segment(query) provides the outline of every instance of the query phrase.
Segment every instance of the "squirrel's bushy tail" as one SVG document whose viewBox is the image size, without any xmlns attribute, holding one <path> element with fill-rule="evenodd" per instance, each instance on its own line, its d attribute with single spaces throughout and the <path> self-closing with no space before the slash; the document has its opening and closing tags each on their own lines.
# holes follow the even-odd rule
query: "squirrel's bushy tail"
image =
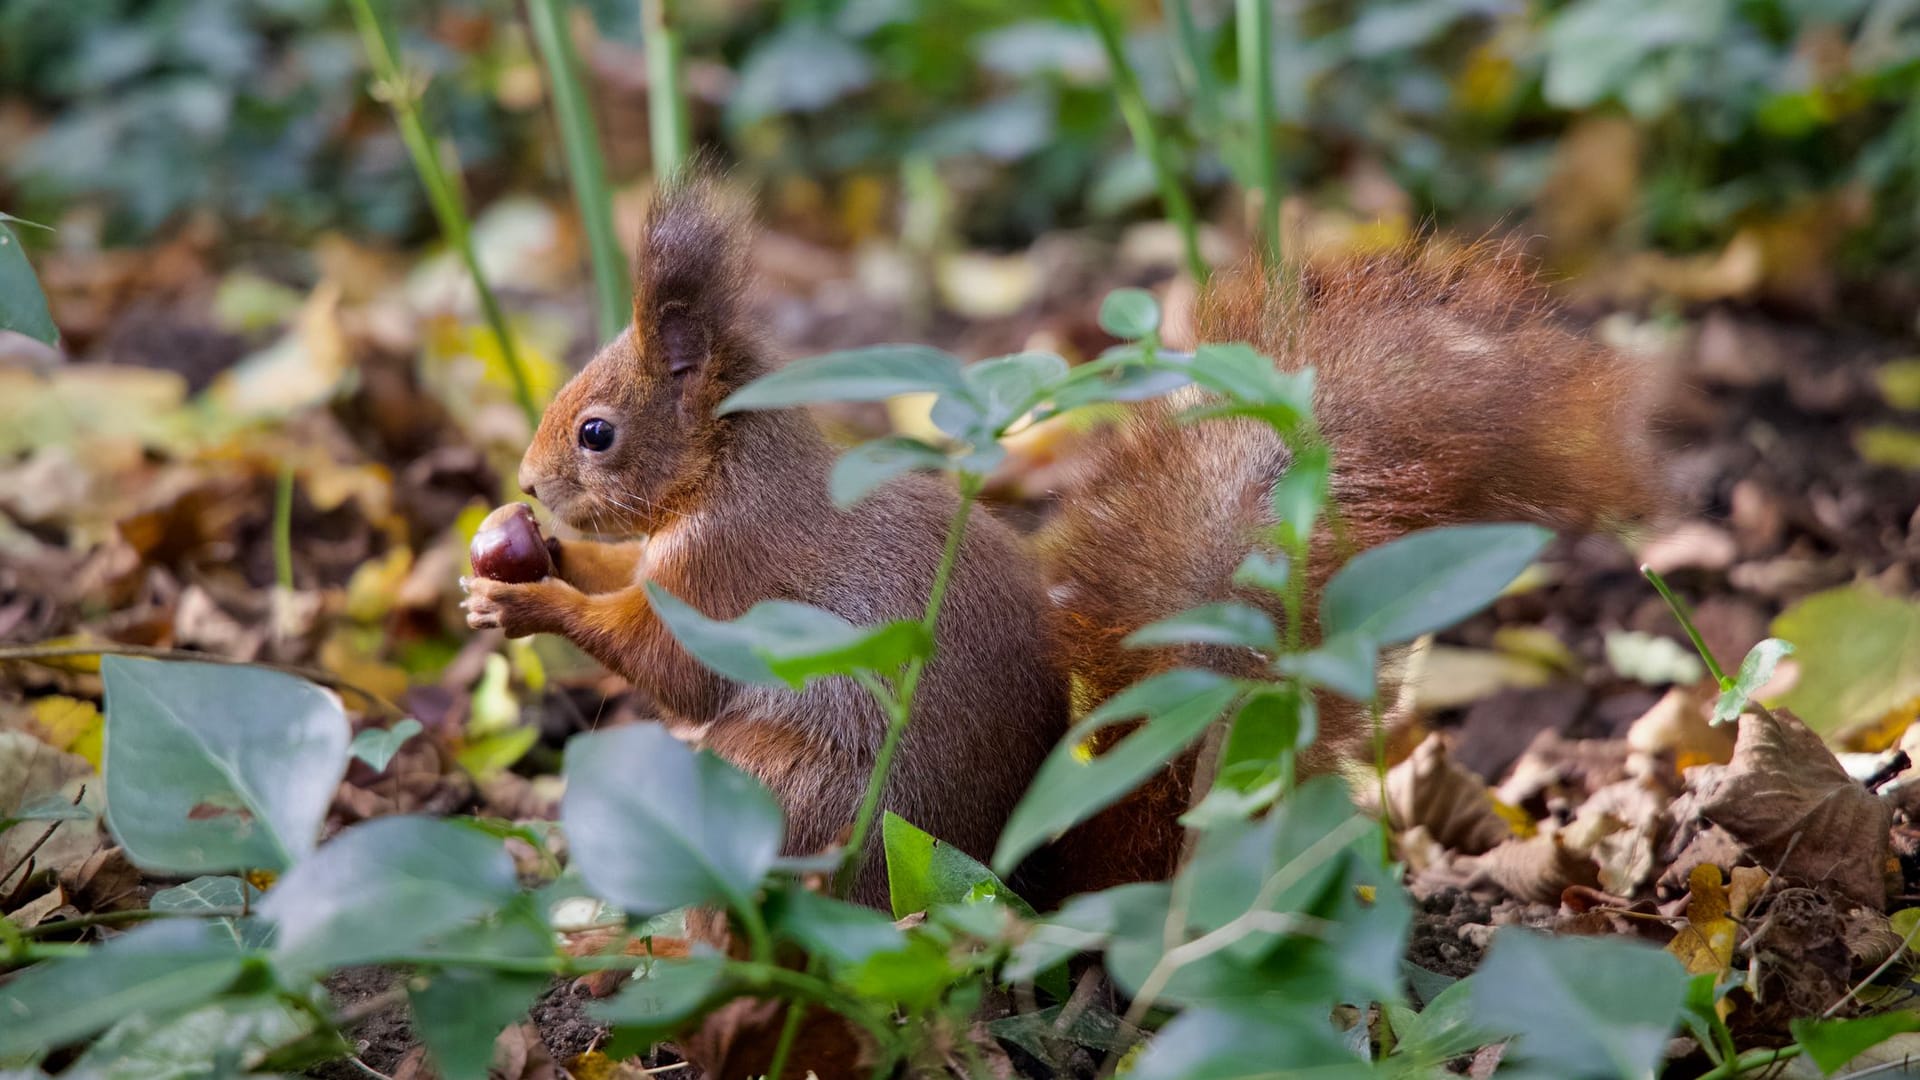
<svg viewBox="0 0 1920 1080">
<path fill-rule="evenodd" d="M 1314 366 L 1316 423 L 1333 452 L 1332 492 L 1339 525 L 1316 536 L 1309 579 L 1315 591 L 1347 556 L 1417 529 L 1470 522 L 1529 521 L 1573 532 L 1619 529 L 1652 515 L 1660 501 L 1660 471 L 1648 425 L 1649 382 L 1640 364 L 1565 326 L 1512 248 L 1484 246 L 1441 256 L 1414 249 L 1306 269 L 1291 301 L 1256 267 L 1220 276 L 1199 302 L 1198 337 L 1203 342 L 1248 342 L 1287 369 Z M 1227 650 L 1137 650 L 1121 644 L 1134 629 L 1199 604 L 1237 598 L 1263 603 L 1280 620 L 1272 600 L 1235 589 L 1230 576 L 1272 520 L 1270 492 L 1292 456 L 1271 429 L 1251 421 L 1173 422 L 1173 414 L 1195 400 L 1177 397 L 1142 408 L 1091 451 L 1062 499 L 1062 511 L 1043 537 L 1063 659 L 1074 675 L 1077 706 L 1083 708 L 1176 661 L 1232 670 L 1259 661 Z M 1322 769 L 1338 759 L 1361 719 L 1324 712 L 1321 744 L 1306 764 Z M 1133 810 L 1164 818 L 1183 809 L 1184 787 L 1163 784 L 1136 799 Z"/>
</svg>

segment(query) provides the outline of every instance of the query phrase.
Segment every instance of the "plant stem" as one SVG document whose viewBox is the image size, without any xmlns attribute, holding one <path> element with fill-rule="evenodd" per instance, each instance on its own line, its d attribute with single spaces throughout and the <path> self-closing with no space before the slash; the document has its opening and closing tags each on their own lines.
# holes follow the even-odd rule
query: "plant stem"
<svg viewBox="0 0 1920 1080">
<path fill-rule="evenodd" d="M 880 802 L 891 765 L 911 715 L 912 701 L 927 658 L 917 657 L 909 663 L 900 680 L 897 693 L 880 701 L 889 714 L 889 726 L 878 754 L 845 851 L 845 861 L 835 881 L 835 894 L 843 897 L 851 890 L 864 862 L 866 842 Z M 950 524 L 943 552 L 932 582 L 922 624 L 931 638 L 956 564 L 962 536 L 984 478 L 964 471 L 959 477 L 959 502 Z"/>
<path fill-rule="evenodd" d="M 1219 93 L 1210 59 L 1193 16 L 1189 0 L 1169 0 L 1168 8 L 1179 48 L 1175 52 L 1176 64 L 1180 74 L 1188 83 L 1193 99 L 1199 126 L 1208 136 L 1218 136 L 1222 129 Z"/>
<path fill-rule="evenodd" d="M 803 1004 L 791 1000 L 788 1004 L 788 1011 L 772 1056 L 766 1076 L 766 1080 L 780 1080 L 793 1045 L 797 1038 L 804 1011 Z"/>
<path fill-rule="evenodd" d="M 647 66 L 650 147 L 656 183 L 673 179 L 683 170 L 691 153 L 690 121 L 682 76 L 683 43 L 670 6 L 671 0 L 640 0 Z"/>
<path fill-rule="evenodd" d="M 294 585 L 291 538 L 291 520 L 295 475 L 292 461 L 282 463 L 277 482 L 272 533 L 277 582 L 284 591 L 292 592 Z"/>
<path fill-rule="evenodd" d="M 1757 1071 L 1794 1058 L 1804 1052 L 1802 1047 L 1797 1044 L 1791 1044 L 1785 1047 L 1747 1051 L 1701 1075 L 1699 1080 L 1732 1080 L 1747 1073 Z"/>
<path fill-rule="evenodd" d="M 1274 107 L 1272 73 L 1272 0 L 1237 0 L 1237 29 L 1241 90 L 1250 127 L 1248 145 L 1252 175 L 1258 194 L 1260 256 L 1270 272 L 1280 271 L 1283 265 L 1279 222 L 1280 198 L 1277 156 L 1274 143 Z"/>
<path fill-rule="evenodd" d="M 390 107 L 447 243 L 458 253 L 471 276 L 484 317 L 497 338 L 517 401 L 531 426 L 538 427 L 541 411 L 504 313 L 482 271 L 472 241 L 462 199 L 418 111 L 421 86 L 402 69 L 371 0 L 351 0 L 352 10 L 375 77 L 371 93 Z"/>
<path fill-rule="evenodd" d="M 1117 24 L 1100 0 L 1080 0 L 1080 6 L 1099 36 L 1113 71 L 1114 88 L 1122 114 L 1136 143 L 1149 159 L 1155 174 L 1166 211 L 1181 233 L 1188 272 L 1197 283 L 1205 284 L 1210 271 L 1200 252 L 1196 211 L 1182 184 L 1170 151 L 1160 136 L 1138 80 L 1126 57 L 1123 43 Z"/>
<path fill-rule="evenodd" d="M 1650 582 L 1672 611 L 1705 663 L 1716 682 L 1723 691 L 1731 687 L 1732 682 L 1726 674 L 1696 628 L 1684 603 L 1671 590 L 1660 574 L 1649 566 L 1641 565 L 1641 572 Z"/>
<path fill-rule="evenodd" d="M 592 110 L 567 22 L 568 0 L 528 0 L 529 21 L 547 72 L 570 177 L 588 241 L 600 335 L 603 340 L 614 338 L 628 321 L 631 299 L 625 257 L 613 223 L 610 193 Z"/>
</svg>

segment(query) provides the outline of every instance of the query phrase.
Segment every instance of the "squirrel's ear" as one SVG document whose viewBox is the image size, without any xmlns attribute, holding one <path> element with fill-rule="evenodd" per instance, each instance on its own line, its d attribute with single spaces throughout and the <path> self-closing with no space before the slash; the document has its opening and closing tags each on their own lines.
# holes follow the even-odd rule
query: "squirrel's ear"
<svg viewBox="0 0 1920 1080">
<path fill-rule="evenodd" d="M 746 232 L 742 213 L 724 202 L 709 181 L 695 177 L 659 191 L 648 216 L 638 260 L 634 320 L 645 336 L 646 353 L 675 375 L 708 369 L 713 358 L 734 352 L 727 347 L 741 331 L 748 270 Z"/>
</svg>

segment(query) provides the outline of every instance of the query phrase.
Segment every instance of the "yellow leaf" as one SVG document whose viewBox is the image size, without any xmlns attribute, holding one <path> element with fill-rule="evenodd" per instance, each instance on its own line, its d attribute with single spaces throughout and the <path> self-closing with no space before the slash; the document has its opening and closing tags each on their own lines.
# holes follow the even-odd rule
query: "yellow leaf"
<svg viewBox="0 0 1920 1080">
<path fill-rule="evenodd" d="M 1731 915 L 1730 901 L 1723 874 L 1719 867 L 1709 863 L 1696 866 L 1689 876 L 1690 891 L 1687 909 L 1687 923 L 1669 944 L 1668 951 L 1683 962 L 1689 974 L 1725 973 L 1729 970 L 1738 928 Z"/>
<path fill-rule="evenodd" d="M 1884 399 L 1895 408 L 1920 411 L 1920 358 L 1911 358 L 1885 364 L 1876 371 L 1876 380 Z"/>
<path fill-rule="evenodd" d="M 366 562 L 357 567 L 347 585 L 345 611 L 350 618 L 365 623 L 379 622 L 390 612 L 400 588 L 412 567 L 412 553 L 410 548 L 403 545 L 391 548 L 383 558 Z"/>
<path fill-rule="evenodd" d="M 1906 429 L 1889 425 L 1877 425 L 1856 432 L 1856 447 L 1862 458 L 1871 463 L 1912 470 L 1920 470 L 1920 431 Z"/>
<path fill-rule="evenodd" d="M 37 698 L 32 705 L 32 712 L 42 740 L 57 749 L 77 754 L 85 758 L 96 770 L 100 768 L 104 719 L 99 709 L 91 701 L 58 695 Z"/>
</svg>

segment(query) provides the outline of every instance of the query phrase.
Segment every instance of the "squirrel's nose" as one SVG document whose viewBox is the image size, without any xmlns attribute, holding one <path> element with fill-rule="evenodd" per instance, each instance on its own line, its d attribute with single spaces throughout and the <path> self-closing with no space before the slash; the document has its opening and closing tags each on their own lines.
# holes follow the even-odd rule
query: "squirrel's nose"
<svg viewBox="0 0 1920 1080">
<path fill-rule="evenodd" d="M 518 474 L 518 483 L 522 491 L 527 495 L 536 499 L 539 498 L 536 488 L 538 477 L 530 473 L 523 467 Z"/>
</svg>

